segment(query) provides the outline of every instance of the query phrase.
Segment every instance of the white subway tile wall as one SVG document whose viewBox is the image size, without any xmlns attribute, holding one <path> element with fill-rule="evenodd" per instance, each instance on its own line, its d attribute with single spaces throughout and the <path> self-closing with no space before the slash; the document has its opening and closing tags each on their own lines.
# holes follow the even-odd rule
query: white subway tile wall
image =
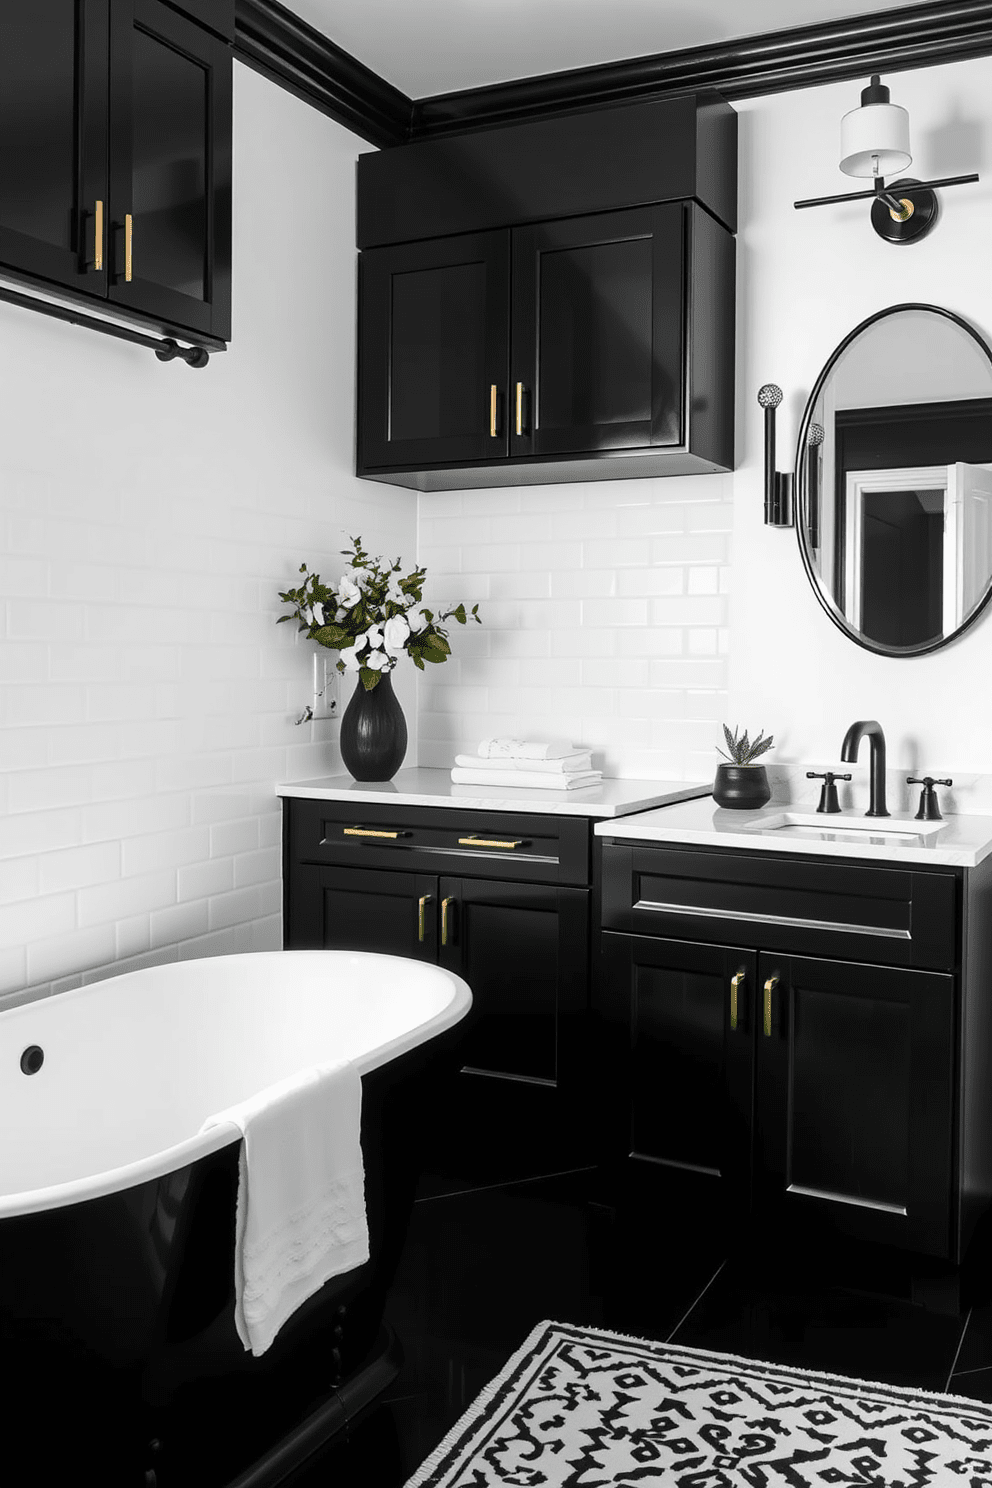
<svg viewBox="0 0 992 1488">
<path fill-rule="evenodd" d="M 279 590 L 293 585 L 302 558 L 335 575 L 349 534 L 361 534 L 376 551 L 416 555 L 416 499 L 410 493 L 354 480 L 352 367 L 354 277 L 325 265 L 353 263 L 353 182 L 358 140 L 253 72 L 236 68 L 236 297 L 232 349 L 201 372 L 10 307 L 2 308 L 4 441 L 0 454 L 0 1002 L 17 1002 L 147 964 L 281 945 L 281 813 L 275 783 L 340 770 L 335 724 L 294 725 L 311 696 L 312 645 L 295 641 L 294 625 L 277 626 Z M 272 266 L 285 248 L 282 224 L 306 197 L 312 228 L 296 245 L 298 273 L 272 293 Z M 412 678 L 399 691 L 410 709 Z"/>
<path fill-rule="evenodd" d="M 419 501 L 419 557 L 430 573 L 428 598 L 439 604 L 453 599 L 479 604 L 483 627 L 452 628 L 453 659 L 419 678 L 419 763 L 450 767 L 457 752 L 474 752 L 481 738 L 494 734 L 534 737 L 566 735 L 594 751 L 594 763 L 611 776 L 706 780 L 713 776 L 713 750 L 726 709 L 732 477 L 700 476 L 578 485 L 421 494 Z"/>
</svg>

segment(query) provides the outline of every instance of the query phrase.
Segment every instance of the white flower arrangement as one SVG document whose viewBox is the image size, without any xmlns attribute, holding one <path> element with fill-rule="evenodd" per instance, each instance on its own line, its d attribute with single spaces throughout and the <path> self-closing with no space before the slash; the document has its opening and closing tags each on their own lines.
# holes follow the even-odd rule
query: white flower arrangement
<svg viewBox="0 0 992 1488">
<path fill-rule="evenodd" d="M 294 605 L 293 613 L 281 615 L 278 623 L 297 618 L 300 629 L 319 644 L 342 653 L 336 668 L 342 673 L 357 673 L 366 691 L 375 688 L 383 674 L 392 671 L 404 651 L 422 671 L 426 662 L 442 664 L 451 652 L 443 622 L 453 619 L 463 626 L 471 620 L 481 623 L 477 605 L 467 612 L 464 604 L 452 605 L 436 612 L 423 605 L 423 586 L 427 569 L 417 568 L 401 578 L 402 560 L 390 564 L 381 557 L 372 558 L 364 551 L 360 537 L 351 539 L 353 547 L 342 554 L 350 560 L 350 570 L 342 575 L 336 587 L 324 584 L 303 562 L 298 571 L 305 576 L 301 587 L 278 594 L 283 603 Z"/>
</svg>

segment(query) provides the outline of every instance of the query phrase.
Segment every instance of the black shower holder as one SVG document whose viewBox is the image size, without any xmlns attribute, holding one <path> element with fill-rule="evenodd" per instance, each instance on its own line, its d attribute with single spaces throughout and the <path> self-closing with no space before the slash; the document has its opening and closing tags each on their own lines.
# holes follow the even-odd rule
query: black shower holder
<svg viewBox="0 0 992 1488">
<path fill-rule="evenodd" d="M 782 401 L 783 395 L 781 388 L 774 384 L 765 384 L 758 391 L 757 400 L 764 413 L 764 520 L 766 525 L 781 528 L 788 528 L 794 526 L 794 476 L 790 473 L 781 473 L 776 470 L 776 442 L 775 411 Z"/>
</svg>

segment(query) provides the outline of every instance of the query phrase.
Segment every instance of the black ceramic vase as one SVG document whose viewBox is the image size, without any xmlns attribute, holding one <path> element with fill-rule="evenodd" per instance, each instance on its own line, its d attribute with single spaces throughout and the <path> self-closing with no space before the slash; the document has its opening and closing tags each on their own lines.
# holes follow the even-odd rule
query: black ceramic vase
<svg viewBox="0 0 992 1488">
<path fill-rule="evenodd" d="M 727 809 L 752 810 L 764 806 L 770 800 L 771 792 L 764 765 L 745 765 L 721 764 L 717 768 L 712 795 L 717 805 Z"/>
<path fill-rule="evenodd" d="M 375 689 L 367 691 L 360 680 L 343 716 L 341 724 L 339 746 L 345 768 L 358 781 L 387 781 L 397 772 L 405 756 L 408 740 L 407 726 L 400 704 L 394 693 L 390 673 L 383 673 Z"/>
</svg>

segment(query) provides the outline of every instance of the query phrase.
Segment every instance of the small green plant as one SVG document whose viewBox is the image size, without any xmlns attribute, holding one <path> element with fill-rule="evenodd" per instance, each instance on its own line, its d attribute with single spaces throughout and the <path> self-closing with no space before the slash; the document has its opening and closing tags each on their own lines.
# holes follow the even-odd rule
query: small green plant
<svg viewBox="0 0 992 1488">
<path fill-rule="evenodd" d="M 426 663 L 442 664 L 451 652 L 444 622 L 452 620 L 463 626 L 471 620 L 481 623 L 477 604 L 468 611 L 463 603 L 435 611 L 422 604 L 426 568 L 416 568 L 403 576 L 403 561 L 369 557 L 360 538 L 351 538 L 352 548 L 343 552 L 349 567 L 336 584 L 326 584 L 303 563 L 298 571 L 305 577 L 302 586 L 279 593 L 280 600 L 294 607 L 291 614 L 280 615 L 278 624 L 296 618 L 299 630 L 324 647 L 343 653 L 336 666 L 339 672 L 357 672 L 364 688 L 369 692 L 377 686 L 381 676 L 395 667 L 398 657 L 405 652 L 421 671 Z"/>
<path fill-rule="evenodd" d="M 750 764 L 773 747 L 773 736 L 764 737 L 763 730 L 755 740 L 751 741 L 746 730 L 739 738 L 739 726 L 735 726 L 733 735 L 725 723 L 723 730 L 729 753 L 717 747 L 718 752 L 734 765 L 745 766 Z"/>
</svg>

